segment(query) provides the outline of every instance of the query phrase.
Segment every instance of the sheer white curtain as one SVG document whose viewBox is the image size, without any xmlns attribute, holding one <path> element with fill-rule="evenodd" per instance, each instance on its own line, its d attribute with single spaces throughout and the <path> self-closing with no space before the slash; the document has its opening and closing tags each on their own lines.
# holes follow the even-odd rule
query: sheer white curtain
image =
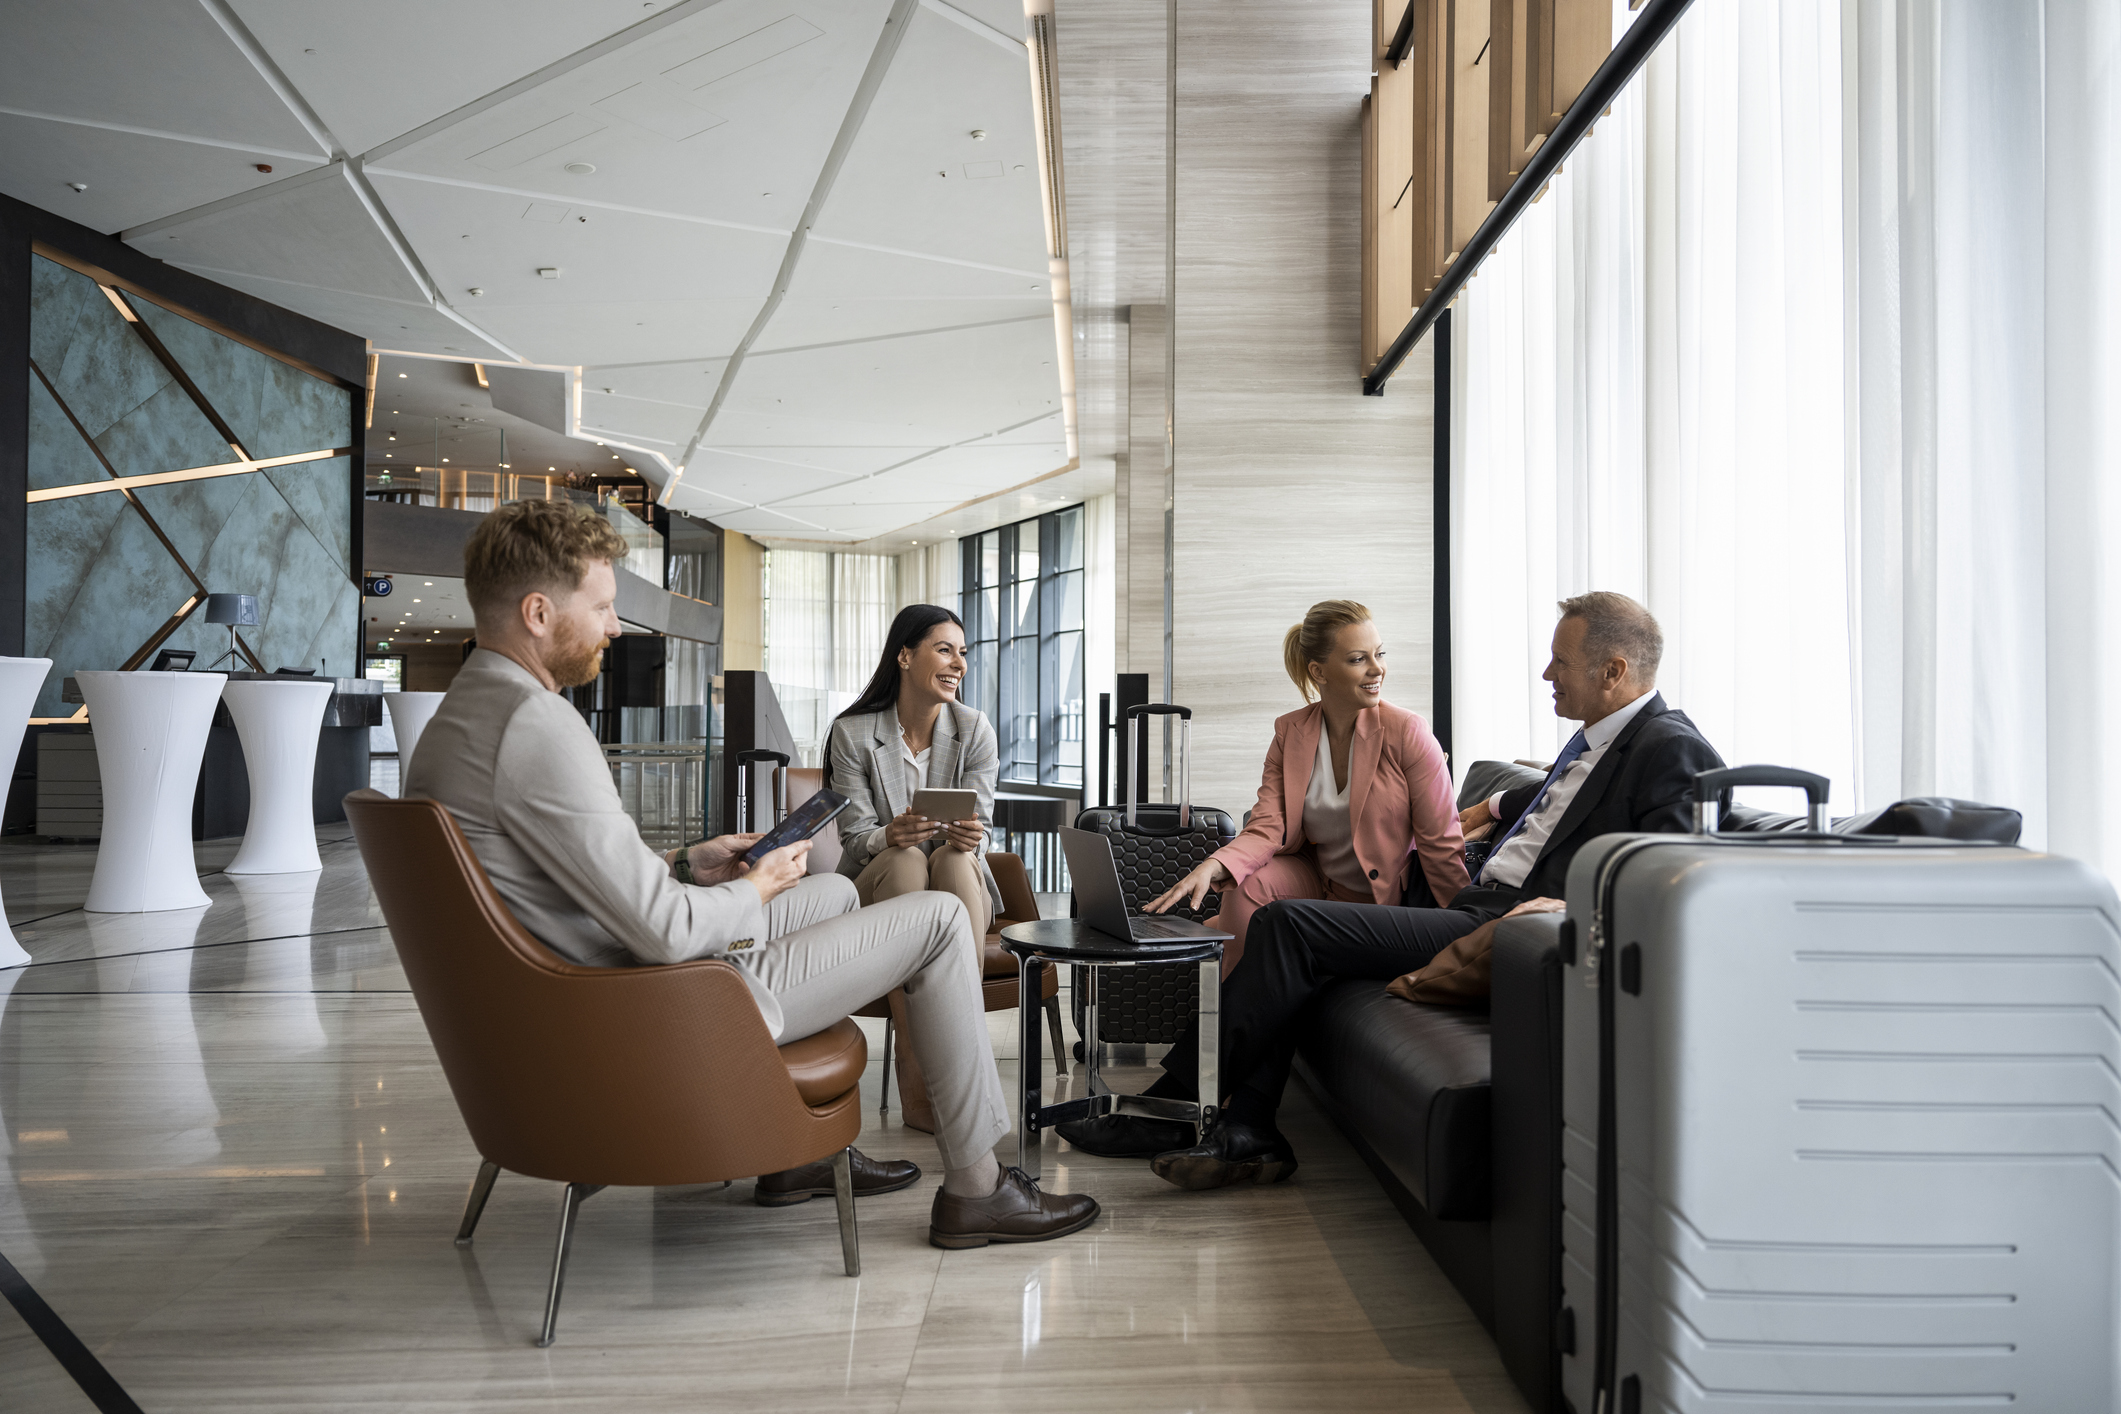
<svg viewBox="0 0 2121 1414">
<path fill-rule="evenodd" d="M 2026 842 L 2121 869 L 2121 576 L 2107 570 L 2107 547 L 2121 541 L 2121 351 L 2121 11 L 2109 0 L 1944 6 L 1917 0 L 1767 0 L 1697 4 L 1468 287 L 1454 314 L 1455 702 L 1458 766 L 1480 757 L 1548 756 L 1562 737 L 1537 678 L 1556 598 L 1598 586 L 1641 596 L 1667 630 L 1661 687 L 1732 761 L 1769 760 L 1828 773 L 1842 812 L 1922 793 L 1979 798 L 2023 811 Z"/>
<path fill-rule="evenodd" d="M 2121 16 L 2110 2 L 1925 7 L 1900 0 L 1857 0 L 1856 213 L 1850 246 L 1860 452 L 1852 473 L 1859 608 L 1852 628 L 1859 671 L 1862 773 L 1871 797 L 1937 793 L 1997 801 L 2025 812 L 2026 840 L 2121 871 L 2121 753 L 2109 744 L 2121 682 L 2121 596 L 2103 561 L 2121 529 L 2121 464 L 2111 426 L 2121 382 L 2113 338 L 2121 320 L 2121 193 L 2113 170 L 2121 155 Z"/>
<path fill-rule="evenodd" d="M 896 610 L 915 604 L 934 604 L 958 612 L 960 607 L 961 553 L 959 540 L 948 539 L 898 553 L 896 558 L 897 576 Z"/>
<path fill-rule="evenodd" d="M 1459 769 L 1477 758 L 1549 757 L 1574 728 L 1555 719 L 1542 673 L 1558 599 L 1592 589 L 1619 590 L 1648 604 L 1668 639 L 1658 686 L 1732 760 L 1798 764 L 1834 776 L 1840 802 L 1852 796 L 1841 525 L 1839 90 L 1838 6 L 1831 0 L 1697 5 L 1466 288 L 1454 314 L 1454 605 L 1454 745 Z"/>
<path fill-rule="evenodd" d="M 895 556 L 871 554 L 834 554 L 832 558 L 834 688 L 843 695 L 858 694 L 880 662 L 887 630 L 898 610 L 897 561 Z"/>
</svg>

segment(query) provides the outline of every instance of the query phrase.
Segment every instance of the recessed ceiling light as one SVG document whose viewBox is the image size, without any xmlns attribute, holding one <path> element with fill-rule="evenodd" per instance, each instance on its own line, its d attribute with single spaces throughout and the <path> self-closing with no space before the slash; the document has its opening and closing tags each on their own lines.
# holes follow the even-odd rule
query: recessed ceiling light
<svg viewBox="0 0 2121 1414">
<path fill-rule="evenodd" d="M 430 581 L 426 581 L 428 582 L 423 582 L 426 587 L 432 587 L 434 582 Z"/>
<path fill-rule="evenodd" d="M 471 287 L 468 292 L 473 296 L 483 296 L 485 292 L 482 287 Z"/>
<path fill-rule="evenodd" d="M 401 372 L 397 376 L 402 379 L 409 377 L 406 373 Z"/>
<path fill-rule="evenodd" d="M 542 279 L 557 280 L 562 272 L 556 267 L 539 267 L 537 273 Z"/>
<path fill-rule="evenodd" d="M 66 184 L 69 188 L 77 193 L 85 193 L 88 188 L 86 184 L 70 182 Z"/>
<path fill-rule="evenodd" d="M 565 164 L 563 170 L 572 175 L 586 175 L 593 174 L 597 169 L 592 163 L 576 161 Z"/>
<path fill-rule="evenodd" d="M 980 129 L 971 130 L 970 136 L 975 140 L 985 140 L 988 135 L 986 130 Z"/>
</svg>

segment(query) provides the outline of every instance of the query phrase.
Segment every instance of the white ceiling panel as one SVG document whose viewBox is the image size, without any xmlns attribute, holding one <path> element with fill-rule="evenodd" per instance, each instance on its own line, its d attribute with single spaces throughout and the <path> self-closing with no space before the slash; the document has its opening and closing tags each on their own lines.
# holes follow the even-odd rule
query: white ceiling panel
<svg viewBox="0 0 2121 1414">
<path fill-rule="evenodd" d="M 889 10 L 884 0 L 722 0 L 638 41 L 597 57 L 391 154 L 378 165 L 547 193 L 560 200 L 583 199 L 788 230 L 800 215 Z M 733 46 L 751 63 L 714 76 Z M 774 47 L 807 29 L 817 33 L 789 48 Z M 568 173 L 570 163 L 592 165 L 593 173 Z"/>
<path fill-rule="evenodd" d="M 469 330 L 424 303 L 390 300 L 346 291 L 326 289 L 173 259 L 169 263 L 346 331 L 359 331 L 379 346 L 421 352 L 491 358 L 496 352 Z"/>
<path fill-rule="evenodd" d="M 608 386 L 628 396 L 691 408 L 695 423 L 708 404 L 727 361 L 720 359 L 680 360 L 663 363 L 626 363 L 592 364 L 584 368 L 584 384 L 592 390 Z"/>
<path fill-rule="evenodd" d="M 715 446 L 702 448 L 702 455 L 724 453 L 799 468 L 832 473 L 842 480 L 867 475 L 926 451 L 927 447 L 865 446 L 747 445 L 719 441 Z"/>
<path fill-rule="evenodd" d="M 297 160 L 277 155 L 0 113 L 0 192 L 104 232 L 116 232 L 177 209 L 264 188 L 289 173 L 320 166 L 322 158 Z M 274 167 L 273 174 L 258 173 L 253 165 L 262 162 Z M 87 192 L 75 193 L 69 183 L 85 184 Z"/>
<path fill-rule="evenodd" d="M 761 509 L 745 509 L 711 515 L 712 519 L 728 528 L 749 535 L 775 535 L 795 537 L 816 537 L 828 531 L 826 527 L 795 517 Z"/>
<path fill-rule="evenodd" d="M 669 359 L 699 354 L 703 348 L 727 348 L 735 344 L 756 313 L 756 301 L 741 299 L 681 301 L 644 300 L 632 303 L 598 304 L 584 303 L 496 306 L 489 301 L 467 298 L 457 301 L 468 316 L 506 341 L 532 362 L 560 364 L 613 362 L 630 355 Z"/>
<path fill-rule="evenodd" d="M 599 435 L 608 432 L 629 440 L 641 440 L 658 444 L 662 447 L 683 447 L 699 424 L 702 411 L 618 395 L 607 395 L 585 387 L 582 397 L 581 422 L 584 427 L 597 429 Z"/>
<path fill-rule="evenodd" d="M 6 44 L 0 46 L 0 94 L 9 109 L 98 121 L 225 142 L 326 156 L 198 0 L 68 0 L 62 4 L 10 4 L 5 15 Z"/>
<path fill-rule="evenodd" d="M 342 174 L 336 169 L 278 182 L 248 200 L 128 237 L 131 245 L 158 258 L 382 298 L 427 303 L 425 294 L 369 215 Z M 382 334 L 358 331 L 384 341 Z"/>
<path fill-rule="evenodd" d="M 1020 0 L 947 0 L 947 6 L 961 14 L 981 22 L 1006 37 L 1021 40 L 1026 32 L 1024 7 Z M 945 4 L 946 0 L 934 0 L 938 4 Z"/>
<path fill-rule="evenodd" d="M 746 504 L 773 502 L 801 492 L 819 490 L 845 483 L 850 478 L 840 473 L 749 456 L 703 450 L 690 461 L 680 484 Z"/>
<path fill-rule="evenodd" d="M 371 172 L 369 176 L 447 299 L 469 298 L 471 288 L 484 289 L 482 308 L 511 304 L 554 305 L 632 301 L 745 299 L 755 310 L 758 290 L 772 278 L 786 247 L 786 237 L 449 186 Z M 540 269 L 558 270 L 558 278 L 541 278 Z"/>
<path fill-rule="evenodd" d="M 1033 296 L 1026 299 L 968 300 L 803 300 L 786 298 L 750 355 L 754 358 L 822 345 L 861 342 L 886 343 L 907 336 L 1013 322 L 1036 322 L 1052 330 L 1051 304 L 1045 297 Z"/>
<path fill-rule="evenodd" d="M 788 298 L 842 303 L 849 299 L 943 301 L 972 301 L 1052 298 L 1041 237 L 1020 242 L 1017 257 L 998 269 L 941 259 L 930 259 L 898 250 L 873 249 L 814 238 L 808 242 Z"/>
<path fill-rule="evenodd" d="M 917 13 L 817 225 L 817 233 L 989 264 L 1010 265 L 1042 249 L 1044 226 L 1038 183 L 1038 160 L 1025 51 L 1010 52 L 925 8 Z"/>
<path fill-rule="evenodd" d="M 755 414 L 794 408 L 840 425 L 859 424 L 914 433 L 890 436 L 888 440 L 947 444 L 990 433 L 1059 406 L 1051 326 L 1021 322 L 870 344 L 829 347 L 748 362 L 729 402 Z"/>
<path fill-rule="evenodd" d="M 348 151 L 362 153 L 630 26 L 651 23 L 666 6 L 644 6 L 640 0 L 453 0 L 441 6 L 426 0 L 363 0 L 358 6 L 314 0 L 233 0 L 234 10 Z"/>
</svg>

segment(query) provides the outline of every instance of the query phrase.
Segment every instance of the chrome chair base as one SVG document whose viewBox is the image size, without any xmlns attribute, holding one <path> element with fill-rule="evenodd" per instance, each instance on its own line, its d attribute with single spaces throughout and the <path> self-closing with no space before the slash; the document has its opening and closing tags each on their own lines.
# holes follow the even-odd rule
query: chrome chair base
<svg viewBox="0 0 2121 1414">
<path fill-rule="evenodd" d="M 606 1186 L 598 1184 L 570 1183 L 565 1186 L 548 1293 L 540 1335 L 535 1343 L 538 1348 L 549 1348 L 555 1341 L 557 1318 L 572 1241 L 581 1205 Z M 845 1273 L 850 1277 L 859 1277 L 861 1266 L 852 1163 L 852 1147 L 837 1151 L 831 1159 Z M 499 1165 L 483 1160 L 474 1181 L 454 1245 L 467 1249 L 499 1173 Z"/>
</svg>

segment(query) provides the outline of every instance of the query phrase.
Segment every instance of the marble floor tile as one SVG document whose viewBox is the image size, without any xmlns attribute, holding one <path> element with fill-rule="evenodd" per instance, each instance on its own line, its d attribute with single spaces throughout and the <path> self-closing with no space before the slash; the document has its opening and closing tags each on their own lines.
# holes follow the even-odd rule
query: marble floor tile
<svg viewBox="0 0 2121 1414">
<path fill-rule="evenodd" d="M 937 1174 L 934 1140 L 881 1113 L 883 1022 L 862 1019 L 872 1053 L 863 1081 L 863 1150 L 930 1169 L 916 1187 L 861 1204 L 862 1277 L 844 1277 L 832 1204 L 759 1209 L 749 1184 L 600 1192 L 582 1209 L 555 1348 L 536 1349 L 561 1188 L 504 1174 L 469 1250 L 451 1243 L 477 1160 L 344 829 L 322 832 L 324 868 L 314 875 L 241 879 L 215 872 L 232 849 L 211 843 L 197 853 L 211 905 L 179 914 L 89 915 L 80 911 L 94 854 L 73 846 L 0 845 L 0 884 L 38 920 L 19 928 L 33 963 L 0 972 L 0 1249 L 147 1410 L 924 1411 L 986 1406 L 1017 1410 L 1522 1411 L 1487 1338 L 1340 1135 L 1296 1089 L 1283 1116 L 1305 1166 L 1290 1184 L 1193 1195 L 1157 1182 L 1144 1165 L 1081 1156 L 1049 1133 L 1041 1156 L 1048 1187 L 1096 1194 L 1104 1210 L 1088 1231 L 1057 1243 L 944 1253 L 925 1242 Z M 75 1411 L 90 1404 L 10 1308 L 0 1307 L 0 1410 Z M 1013 1093 L 1018 1065 L 1015 1012 L 987 1017 L 1003 1084 Z M 1075 1093 L 1083 1076 L 1044 1057 L 1048 1095 Z M 1106 1071 L 1115 1089 L 1139 1089 L 1155 1072 L 1124 1063 Z"/>
</svg>

